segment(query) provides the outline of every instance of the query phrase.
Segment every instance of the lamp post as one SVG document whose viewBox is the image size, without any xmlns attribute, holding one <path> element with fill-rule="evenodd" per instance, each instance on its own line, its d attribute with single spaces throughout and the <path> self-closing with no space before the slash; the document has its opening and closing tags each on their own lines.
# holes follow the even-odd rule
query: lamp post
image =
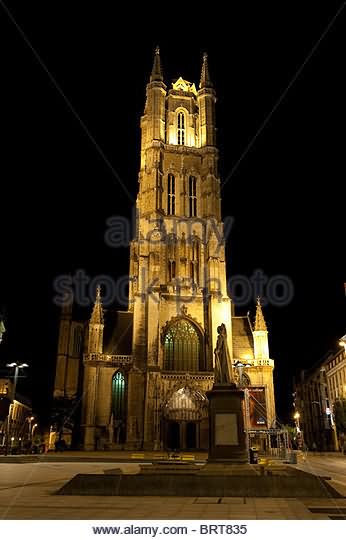
<svg viewBox="0 0 346 540">
<path fill-rule="evenodd" d="M 33 438 L 34 432 L 38 425 L 36 422 L 32 427 L 31 432 L 31 441 Z"/>
<path fill-rule="evenodd" d="M 243 363 L 243 362 L 239 360 L 232 365 L 236 368 L 237 368 L 239 377 L 239 386 L 242 386 L 243 378 L 243 369 L 245 368 L 249 368 L 253 366 L 253 364 L 246 362 L 248 363 Z"/>
<path fill-rule="evenodd" d="M 32 425 L 32 421 L 36 418 L 33 416 L 29 417 L 28 416 L 29 428 L 28 434 L 29 436 L 29 440 L 31 444 L 32 441 L 32 435 L 31 431 Z"/>
<path fill-rule="evenodd" d="M 248 388 L 244 388 L 244 393 L 245 415 L 245 424 L 246 440 L 246 444 L 248 456 L 250 462 L 250 436 L 249 431 L 251 426 L 250 423 L 249 397 Z M 237 369 L 238 373 L 238 383 L 239 387 L 243 387 L 243 368 L 250 368 L 254 365 L 248 362 L 242 362 L 240 359 L 233 364 L 233 367 Z"/>
<path fill-rule="evenodd" d="M 297 411 L 296 411 L 293 416 L 293 417 L 295 421 L 295 427 L 297 436 L 296 436 L 298 447 L 298 449 L 301 449 L 303 445 L 302 434 L 300 427 L 300 413 Z"/>
<path fill-rule="evenodd" d="M 12 402 L 15 398 L 15 395 L 18 377 L 19 371 L 19 369 L 22 369 L 30 366 L 27 365 L 29 364 L 23 363 L 18 364 L 17 362 L 13 362 L 9 364 L 6 364 L 6 367 L 10 367 L 15 369 L 14 378 L 13 388 L 12 393 Z"/>
<path fill-rule="evenodd" d="M 7 421 L 7 430 L 5 450 L 5 455 L 9 454 L 8 453 L 9 442 L 10 438 L 11 438 L 11 449 L 12 447 L 12 443 L 15 437 L 11 437 L 11 430 L 13 404 L 15 399 L 17 382 L 18 378 L 19 370 L 28 367 L 28 364 L 24 363 L 17 364 L 19 363 L 14 362 L 5 365 L 6 367 L 15 368 L 11 399 Z"/>
<path fill-rule="evenodd" d="M 324 420 L 322 412 L 322 406 L 320 402 L 320 401 L 313 400 L 311 403 L 313 405 L 318 405 L 319 409 L 317 415 L 317 437 L 313 438 L 316 446 L 316 438 L 318 439 L 320 450 L 325 450 L 324 428 Z M 314 413 L 312 409 L 312 426 L 314 431 L 315 421 L 314 423 L 314 418 L 316 418 Z"/>
</svg>

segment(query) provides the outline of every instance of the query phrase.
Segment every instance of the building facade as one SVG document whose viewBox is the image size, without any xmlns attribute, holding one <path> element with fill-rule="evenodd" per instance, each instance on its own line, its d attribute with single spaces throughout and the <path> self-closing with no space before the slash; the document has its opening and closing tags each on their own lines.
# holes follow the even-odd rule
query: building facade
<svg viewBox="0 0 346 540">
<path fill-rule="evenodd" d="M 97 290 L 96 302 L 88 325 L 73 320 L 71 304 L 63 309 L 60 331 L 54 395 L 56 399 L 72 401 L 83 395 L 80 422 L 83 448 L 90 450 L 125 445 L 129 448 L 207 449 L 208 445 L 208 402 L 205 393 L 212 388 L 214 377 L 214 352 L 218 326 L 224 323 L 227 329 L 228 346 L 239 384 L 247 388 L 247 429 L 269 429 L 275 427 L 275 405 L 273 379 L 274 361 L 269 357 L 268 332 L 259 301 L 253 326 L 247 316 L 237 316 L 227 293 L 226 278 L 225 243 L 221 213 L 220 179 L 218 169 L 219 154 L 216 144 L 215 106 L 216 96 L 209 74 L 207 55 L 204 55 L 199 88 L 180 77 L 168 88 L 163 79 L 159 52 L 157 48 L 149 82 L 146 89 L 146 103 L 141 122 L 141 143 L 136 232 L 130 247 L 130 286 L 128 311 L 113 313 L 103 311 L 101 289 Z"/>
<path fill-rule="evenodd" d="M 21 452 L 30 448 L 32 441 L 32 412 L 30 400 L 16 393 L 13 397 L 14 385 L 10 379 L 2 378 L 0 381 L 0 452 L 5 452 L 5 450 L 10 453 L 14 451 Z"/>
<path fill-rule="evenodd" d="M 323 361 L 322 361 L 309 370 L 304 370 L 300 373 L 300 377 L 295 386 L 295 415 L 297 428 L 301 430 L 302 436 L 302 440 L 308 448 L 321 451 L 333 450 L 335 445 L 333 430 L 333 421 L 331 405 L 329 396 L 326 372 Z"/>
<path fill-rule="evenodd" d="M 346 350 L 344 346 L 342 346 L 335 352 L 327 357 L 329 358 L 324 363 L 328 388 L 328 394 L 332 404 L 339 400 L 346 400 Z"/>
<path fill-rule="evenodd" d="M 346 454 L 346 346 L 345 335 L 340 342 L 340 348 L 328 357 L 324 364 L 324 367 L 326 375 L 328 392 L 330 404 L 333 413 L 334 425 L 334 431 L 336 435 L 335 444 L 335 449 L 343 450 Z"/>
<path fill-rule="evenodd" d="M 345 348 L 342 344 L 337 350 L 328 352 L 313 368 L 301 372 L 299 380 L 296 384 L 295 407 L 296 412 L 299 416 L 299 421 L 305 442 L 310 449 L 315 448 L 324 451 L 333 451 L 343 447 L 346 430 L 346 410 L 346 353 Z"/>
</svg>

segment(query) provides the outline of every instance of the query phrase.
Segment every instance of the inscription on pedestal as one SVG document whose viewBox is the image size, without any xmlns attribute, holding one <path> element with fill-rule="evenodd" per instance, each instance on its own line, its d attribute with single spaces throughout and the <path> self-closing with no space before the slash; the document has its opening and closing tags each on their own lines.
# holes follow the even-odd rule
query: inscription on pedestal
<svg viewBox="0 0 346 540">
<path fill-rule="evenodd" d="M 237 414 L 231 413 L 215 413 L 215 445 L 230 446 L 239 444 L 238 433 Z"/>
</svg>

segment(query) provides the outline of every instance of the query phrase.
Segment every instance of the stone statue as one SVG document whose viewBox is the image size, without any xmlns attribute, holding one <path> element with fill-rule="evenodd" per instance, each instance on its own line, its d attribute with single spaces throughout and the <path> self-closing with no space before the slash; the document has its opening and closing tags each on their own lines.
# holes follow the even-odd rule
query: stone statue
<svg viewBox="0 0 346 540">
<path fill-rule="evenodd" d="M 226 327 L 223 322 L 217 329 L 218 334 L 216 346 L 214 353 L 215 355 L 215 384 L 234 384 L 233 370 L 230 356 L 227 343 L 227 334 Z"/>
</svg>

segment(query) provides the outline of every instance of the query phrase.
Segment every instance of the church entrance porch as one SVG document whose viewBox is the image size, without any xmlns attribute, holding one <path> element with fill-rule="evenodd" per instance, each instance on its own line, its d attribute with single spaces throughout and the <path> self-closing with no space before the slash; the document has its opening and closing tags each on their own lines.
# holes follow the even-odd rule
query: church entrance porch
<svg viewBox="0 0 346 540">
<path fill-rule="evenodd" d="M 174 450 L 180 449 L 180 424 L 177 422 L 168 422 L 167 426 L 166 439 L 167 444 L 166 445 L 167 449 Z"/>
<path fill-rule="evenodd" d="M 186 438 L 186 445 L 188 449 L 193 449 L 197 448 L 197 424 L 193 422 L 188 422 L 186 425 L 186 434 L 185 432 Z"/>
<path fill-rule="evenodd" d="M 168 450 L 195 450 L 200 448 L 199 433 L 199 423 L 195 422 L 166 422 L 166 435 L 165 433 L 166 444 L 165 445 Z"/>
<path fill-rule="evenodd" d="M 208 445 L 208 401 L 205 395 L 199 391 L 188 387 L 184 387 L 174 392 L 163 408 L 163 428 L 162 432 L 163 438 L 163 445 L 168 450 L 186 450 L 207 449 Z"/>
</svg>

